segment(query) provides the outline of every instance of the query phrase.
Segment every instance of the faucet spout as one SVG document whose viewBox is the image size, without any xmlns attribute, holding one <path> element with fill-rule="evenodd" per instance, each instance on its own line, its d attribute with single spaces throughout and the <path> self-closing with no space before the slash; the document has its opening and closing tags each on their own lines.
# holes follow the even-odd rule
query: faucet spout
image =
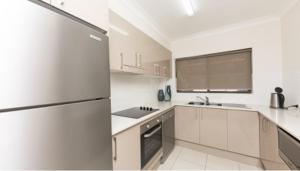
<svg viewBox="0 0 300 171">
<path fill-rule="evenodd" d="M 205 99 L 200 96 L 196 96 L 196 98 L 200 99 L 201 101 L 205 103 L 205 105 L 209 105 L 210 104 L 209 99 L 206 95 L 205 98 Z"/>
<path fill-rule="evenodd" d="M 206 95 L 205 98 L 206 100 L 205 101 L 206 105 L 209 105 L 210 102 L 208 97 Z"/>
</svg>

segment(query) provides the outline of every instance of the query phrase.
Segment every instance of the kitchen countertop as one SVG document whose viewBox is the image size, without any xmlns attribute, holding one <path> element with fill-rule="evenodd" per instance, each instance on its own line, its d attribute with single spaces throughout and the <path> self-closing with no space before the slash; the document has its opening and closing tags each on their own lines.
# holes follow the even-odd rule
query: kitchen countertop
<svg viewBox="0 0 300 171">
<path fill-rule="evenodd" d="M 231 107 L 223 106 L 206 106 L 188 105 L 187 102 L 164 102 L 157 105 L 153 105 L 153 107 L 161 109 L 158 111 L 150 114 L 139 119 L 135 119 L 118 116 L 112 115 L 112 135 L 115 135 L 124 131 L 132 127 L 142 123 L 163 113 L 166 111 L 170 110 L 176 106 L 186 106 L 206 108 L 214 108 L 221 109 L 236 110 L 251 111 L 258 112 L 277 125 L 292 135 L 300 141 L 300 109 L 292 108 L 288 110 L 278 109 L 273 109 L 267 106 L 250 105 L 246 105 L 248 108 Z"/>
</svg>

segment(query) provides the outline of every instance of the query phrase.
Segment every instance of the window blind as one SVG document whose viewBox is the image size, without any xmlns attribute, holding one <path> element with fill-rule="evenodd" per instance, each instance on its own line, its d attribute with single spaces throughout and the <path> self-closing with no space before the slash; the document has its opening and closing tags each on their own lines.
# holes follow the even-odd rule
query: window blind
<svg viewBox="0 0 300 171">
<path fill-rule="evenodd" d="M 199 56 L 194 57 L 177 59 L 176 64 L 177 90 L 180 91 L 196 91 L 219 92 L 251 92 L 252 88 L 252 65 L 251 61 L 252 55 L 252 49 L 244 49 L 240 50 Z"/>
</svg>

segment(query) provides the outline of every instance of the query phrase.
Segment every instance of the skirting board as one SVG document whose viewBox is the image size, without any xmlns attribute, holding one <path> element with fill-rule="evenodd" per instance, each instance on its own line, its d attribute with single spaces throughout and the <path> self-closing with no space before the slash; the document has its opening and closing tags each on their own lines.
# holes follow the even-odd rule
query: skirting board
<svg viewBox="0 0 300 171">
<path fill-rule="evenodd" d="M 260 159 L 243 155 L 227 151 L 217 149 L 209 147 L 191 143 L 179 140 L 176 140 L 176 145 L 180 146 L 194 150 L 200 151 L 205 153 L 220 157 L 225 158 L 242 163 L 255 166 L 262 168 L 263 168 L 263 166 Z"/>
</svg>

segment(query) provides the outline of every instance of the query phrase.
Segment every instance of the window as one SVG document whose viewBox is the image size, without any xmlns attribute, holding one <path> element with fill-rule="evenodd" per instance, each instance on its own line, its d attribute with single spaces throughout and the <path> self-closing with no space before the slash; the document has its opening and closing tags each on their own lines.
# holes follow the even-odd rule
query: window
<svg viewBox="0 0 300 171">
<path fill-rule="evenodd" d="M 207 55 L 185 58 L 181 58 L 176 60 L 176 67 L 177 89 L 178 92 L 203 92 L 240 93 L 252 93 L 252 49 L 242 49 L 244 50 L 239 50 Z"/>
</svg>

